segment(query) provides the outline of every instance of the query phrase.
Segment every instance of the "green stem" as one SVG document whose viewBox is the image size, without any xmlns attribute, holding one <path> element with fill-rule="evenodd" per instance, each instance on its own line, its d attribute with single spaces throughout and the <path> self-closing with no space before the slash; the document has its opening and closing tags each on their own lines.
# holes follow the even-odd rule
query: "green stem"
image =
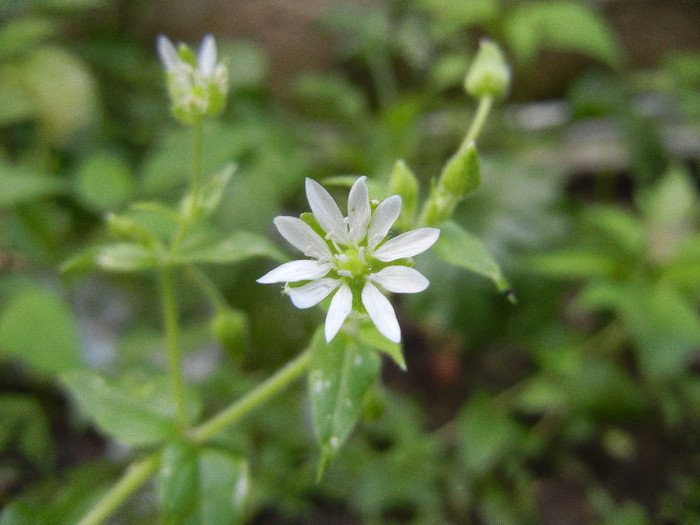
<svg viewBox="0 0 700 525">
<path fill-rule="evenodd" d="M 152 476 L 157 469 L 159 464 L 159 454 L 153 454 L 130 465 L 122 477 L 76 525 L 99 525 L 106 519 L 135 491 Z"/>
<path fill-rule="evenodd" d="M 176 419 L 179 427 L 185 429 L 187 424 L 184 403 L 184 394 L 181 363 L 181 353 L 178 320 L 178 315 L 172 276 L 172 268 L 166 266 L 161 268 L 160 277 L 160 289 L 164 323 L 165 327 L 170 376 L 176 405 Z"/>
<path fill-rule="evenodd" d="M 480 98 L 475 117 L 460 147 L 460 150 L 464 150 L 477 138 L 480 133 L 493 105 L 493 97 L 489 96 L 484 96 Z"/>
<path fill-rule="evenodd" d="M 193 125 L 193 145 L 192 168 L 191 191 L 193 205 L 197 210 L 198 206 L 202 169 L 202 152 L 203 148 L 202 139 L 202 131 L 203 127 L 201 117 Z"/>
<path fill-rule="evenodd" d="M 311 351 L 307 349 L 274 375 L 255 388 L 242 398 L 235 402 L 208 421 L 193 430 L 192 436 L 195 441 L 200 443 L 206 441 L 225 428 L 237 422 L 260 405 L 267 401 L 303 374 L 308 368 L 311 358 Z"/>
</svg>

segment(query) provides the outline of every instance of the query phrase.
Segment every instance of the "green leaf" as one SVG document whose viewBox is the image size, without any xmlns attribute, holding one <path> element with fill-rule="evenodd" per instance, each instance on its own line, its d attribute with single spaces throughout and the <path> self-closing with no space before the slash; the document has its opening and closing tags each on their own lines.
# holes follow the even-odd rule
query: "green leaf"
<svg viewBox="0 0 700 525">
<path fill-rule="evenodd" d="M 361 324 L 358 336 L 361 341 L 375 349 L 386 353 L 403 371 L 407 370 L 401 344 L 390 341 L 378 331 L 372 320 L 366 320 Z"/>
<path fill-rule="evenodd" d="M 617 267 L 617 254 L 611 254 L 599 253 L 590 248 L 573 248 L 550 253 L 536 254 L 523 257 L 519 261 L 519 265 L 528 273 L 563 279 L 582 279 L 608 277 L 613 275 Z"/>
<path fill-rule="evenodd" d="M 607 206 L 595 206 L 587 211 L 585 215 L 585 220 L 609 239 L 617 249 L 623 249 L 633 256 L 641 256 L 645 246 L 645 241 L 644 232 L 641 221 L 631 213 L 619 207 Z"/>
<path fill-rule="evenodd" d="M 54 292 L 35 285 L 31 285 L 23 289 L 8 301 L 0 313 L 0 351 L 23 359 L 37 370 L 51 374 L 60 372 L 80 365 L 79 343 L 76 322 L 68 304 Z"/>
<path fill-rule="evenodd" d="M 265 257 L 282 262 L 288 259 L 279 248 L 265 237 L 250 232 L 238 231 L 226 238 L 212 244 L 185 248 L 173 258 L 175 262 L 187 264 L 194 263 L 229 264 L 255 257 Z"/>
<path fill-rule="evenodd" d="M 584 3 L 570 0 L 553 0 L 547 1 L 521 3 L 508 11 L 503 23 L 504 36 L 521 62 L 530 64 L 541 49 L 548 49 L 577 52 L 602 61 L 614 67 L 620 62 L 621 51 L 610 27 L 599 13 Z"/>
<path fill-rule="evenodd" d="M 133 374 L 110 380 L 87 370 L 76 370 L 62 374 L 62 380 L 82 411 L 93 420 L 99 429 L 107 435 L 134 446 L 156 444 L 166 441 L 179 433 L 175 422 L 176 408 L 169 379 L 165 377 L 153 377 Z M 186 413 L 188 421 L 195 421 L 201 407 L 193 394 L 189 392 L 186 398 Z"/>
<path fill-rule="evenodd" d="M 96 266 L 107 271 L 125 272 L 140 271 L 155 267 L 157 261 L 154 253 L 140 245 L 134 243 L 125 242 L 109 244 L 98 248 L 93 255 Z"/>
<path fill-rule="evenodd" d="M 31 16 L 25 16 L 7 22 L 0 30 L 0 56 L 6 56 L 18 54 L 26 51 L 40 44 L 52 36 L 59 33 L 60 29 L 56 21 L 47 18 Z"/>
<path fill-rule="evenodd" d="M 0 207 L 13 206 L 57 194 L 63 191 L 65 187 L 62 181 L 31 167 L 20 165 L 13 165 L 0 160 Z"/>
<path fill-rule="evenodd" d="M 321 450 L 321 461 L 319 467 L 319 479 L 330 461 L 345 441 L 359 418 L 365 396 L 378 375 L 380 368 L 380 360 L 378 354 L 363 342 L 350 338 L 341 331 L 328 345 L 325 341 L 323 330 L 319 328 L 312 341 L 312 357 L 308 377 L 308 383 L 312 407 L 312 413 L 317 440 Z"/>
<path fill-rule="evenodd" d="M 502 410 L 490 399 L 483 395 L 473 395 L 463 407 L 457 419 L 459 432 L 460 453 L 468 470 L 475 474 L 485 473 L 503 460 L 520 437 L 520 431 L 506 411 Z"/>
<path fill-rule="evenodd" d="M 199 505 L 195 514 L 185 521 L 185 525 L 235 525 L 244 523 L 245 514 L 244 510 L 250 487 L 249 472 L 247 462 L 232 452 L 222 450 L 206 449 L 199 453 Z"/>
<path fill-rule="evenodd" d="M 158 476 L 158 491 L 164 523 L 171 524 L 182 523 L 184 519 L 193 513 L 198 502 L 200 488 L 199 477 L 199 463 L 198 452 L 192 443 L 184 439 L 176 439 L 163 449 Z"/>
<path fill-rule="evenodd" d="M 201 190 L 199 205 L 204 212 L 205 216 L 209 216 L 216 211 L 223 197 L 225 191 L 237 167 L 235 164 L 228 164 L 225 168 L 211 177 L 203 186 Z"/>
<path fill-rule="evenodd" d="M 131 199 L 135 191 L 135 183 L 132 178 L 130 169 L 126 163 L 118 157 L 107 153 L 98 153 L 90 157 L 82 163 L 76 174 L 75 190 L 80 201 L 87 207 L 97 212 L 101 212 L 120 208 Z"/>
<path fill-rule="evenodd" d="M 16 73 L 17 67 L 14 65 L 8 65 L 0 69 L 0 127 L 2 127 L 30 119 L 35 115 L 35 108 L 31 98 L 26 89 L 19 80 Z"/>
<path fill-rule="evenodd" d="M 504 276 L 499 266 L 479 239 L 454 222 L 448 221 L 440 225 L 441 234 L 434 248 L 435 253 L 446 262 L 491 279 L 500 291 L 508 296 L 509 300 L 514 301 L 514 296 L 509 283 Z"/>
</svg>

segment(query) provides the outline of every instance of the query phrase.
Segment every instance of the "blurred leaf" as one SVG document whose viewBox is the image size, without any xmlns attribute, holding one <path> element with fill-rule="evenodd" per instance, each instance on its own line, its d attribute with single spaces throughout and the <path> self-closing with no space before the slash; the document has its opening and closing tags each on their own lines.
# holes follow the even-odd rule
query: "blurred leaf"
<svg viewBox="0 0 700 525">
<path fill-rule="evenodd" d="M 120 208 L 131 199 L 135 191 L 135 183 L 132 177 L 130 168 L 123 160 L 116 156 L 106 153 L 97 153 L 84 160 L 76 173 L 75 188 L 78 197 L 83 204 L 94 211 L 101 212 Z"/>
<path fill-rule="evenodd" d="M 434 27 L 435 37 L 447 36 L 453 33 L 473 26 L 486 24 L 497 18 L 501 11 L 498 0 L 471 0 L 467 2 L 459 0 L 417 0 L 417 6 L 429 12 L 436 20 Z"/>
<path fill-rule="evenodd" d="M 352 84 L 343 78 L 338 76 L 313 74 L 308 73 L 300 76 L 294 83 L 294 93 L 306 106 L 307 111 L 314 117 L 328 119 L 337 119 L 343 121 L 349 121 L 362 118 L 367 115 L 367 104 L 361 92 Z"/>
<path fill-rule="evenodd" d="M 308 375 L 308 384 L 312 407 L 312 413 L 317 440 L 321 450 L 321 459 L 318 473 L 320 478 L 330 461 L 344 443 L 360 415 L 365 395 L 376 379 L 380 369 L 380 360 L 378 355 L 371 347 L 340 332 L 330 343 L 326 343 L 322 327 L 316 333 L 311 343 L 312 351 L 312 360 Z"/>
<path fill-rule="evenodd" d="M 27 91 L 18 78 L 16 66 L 0 67 L 0 127 L 17 123 L 32 118 L 35 114 L 35 107 L 33 102 Z"/>
<path fill-rule="evenodd" d="M 8 21 L 0 30 L 0 57 L 14 55 L 26 51 L 48 39 L 50 37 L 58 34 L 59 30 L 58 24 L 53 20 L 43 17 L 27 16 Z"/>
<path fill-rule="evenodd" d="M 559 51 L 573 51 L 602 61 L 612 66 L 616 66 L 620 62 L 621 52 L 613 32 L 602 15 L 583 2 L 567 0 L 553 0 L 549 1 L 528 2 L 520 3 L 506 13 L 503 23 L 504 35 L 520 61 L 526 64 L 531 63 L 539 50 L 547 48 Z"/>
<path fill-rule="evenodd" d="M 182 252 L 175 256 L 175 261 L 181 263 L 196 263 L 229 264 L 255 257 L 266 257 L 279 262 L 285 261 L 289 258 L 273 243 L 261 235 L 243 231 L 237 231 L 226 238 L 212 244 L 184 248 Z"/>
<path fill-rule="evenodd" d="M 693 220 L 699 209 L 697 191 L 689 173 L 682 166 L 672 166 L 656 184 L 649 190 L 641 194 L 638 204 L 643 211 L 650 227 L 655 228 L 672 227 L 686 224 Z"/>
<path fill-rule="evenodd" d="M 43 47 L 34 51 L 22 66 L 21 77 L 30 92 L 42 126 L 49 139 L 55 142 L 62 143 L 70 138 L 73 133 L 96 120 L 98 105 L 94 80 L 87 68 L 78 58 L 63 49 L 50 47 Z"/>
<path fill-rule="evenodd" d="M 154 253 L 135 243 L 115 243 L 99 247 L 92 255 L 95 264 L 100 268 L 107 271 L 126 272 L 146 270 L 155 266 L 157 262 Z"/>
<path fill-rule="evenodd" d="M 586 211 L 585 217 L 585 221 L 594 227 L 609 239 L 616 248 L 624 249 L 630 255 L 640 257 L 645 247 L 645 239 L 641 221 L 636 217 L 622 208 L 610 206 L 595 206 Z"/>
<path fill-rule="evenodd" d="M 440 258 L 449 263 L 488 278 L 492 280 L 500 291 L 508 294 L 512 294 L 509 282 L 505 278 L 499 266 L 486 249 L 479 239 L 454 222 L 445 222 L 440 225 L 441 234 L 433 250 Z"/>
<path fill-rule="evenodd" d="M 695 306 L 675 290 L 659 285 L 631 291 L 623 315 L 629 330 L 638 345 L 638 355 L 640 368 L 647 378 L 654 380 L 676 376 L 689 368 L 691 359 L 700 346 L 700 320 Z"/>
<path fill-rule="evenodd" d="M 613 254 L 599 253 L 589 248 L 573 248 L 550 253 L 535 254 L 522 257 L 518 262 L 520 267 L 529 273 L 562 279 L 579 279 L 607 277 L 613 275 L 617 267 L 617 257 Z"/>
<path fill-rule="evenodd" d="M 84 10 L 92 8 L 103 7 L 107 4 L 107 0 L 39 0 L 41 4 L 47 8 L 66 11 L 73 10 Z"/>
<path fill-rule="evenodd" d="M 0 160 L 0 207 L 12 206 L 35 200 L 62 192 L 64 188 L 63 182 L 41 171 L 26 165 L 13 165 Z"/>
<path fill-rule="evenodd" d="M 138 446 L 159 444 L 177 435 L 179 431 L 175 420 L 176 407 L 172 394 L 172 385 L 168 378 L 139 375 L 124 375 L 114 379 L 107 379 L 88 370 L 76 370 L 62 374 L 62 381 L 76 401 L 82 412 L 90 418 L 105 435 L 121 440 L 128 444 Z M 193 422 L 197 417 L 201 407 L 192 393 L 188 392 L 185 403 L 187 419 Z"/>
<path fill-rule="evenodd" d="M 490 399 L 483 395 L 472 395 L 468 401 L 464 404 L 457 419 L 459 434 L 460 453 L 469 472 L 476 475 L 484 474 L 505 458 L 520 435 L 520 431 L 507 412 L 501 409 Z"/>
<path fill-rule="evenodd" d="M 18 394 L 5 394 L 0 397 L 0 419 L 3 423 L 0 427 L 0 452 L 6 451 L 8 447 L 13 447 L 40 469 L 47 470 L 53 463 L 54 452 L 51 433 L 48 419 L 37 399 L 28 395 Z"/>
<path fill-rule="evenodd" d="M 269 75 L 269 60 L 264 50 L 253 42 L 241 41 L 231 43 L 223 42 L 220 46 L 220 55 L 228 63 L 230 72 L 229 85 L 232 92 L 239 90 L 251 90 L 263 88 Z"/>
<path fill-rule="evenodd" d="M 79 366 L 80 362 L 78 331 L 74 317 L 68 305 L 54 292 L 36 285 L 31 285 L 24 288 L 12 297 L 4 306 L 0 312 L 0 350 L 5 354 L 21 358 L 38 371 L 53 374 Z"/>
<path fill-rule="evenodd" d="M 223 169 L 210 177 L 202 187 L 200 197 L 200 207 L 205 212 L 205 216 L 209 216 L 216 211 L 220 204 L 226 189 L 237 167 L 235 164 L 229 164 Z"/>
</svg>

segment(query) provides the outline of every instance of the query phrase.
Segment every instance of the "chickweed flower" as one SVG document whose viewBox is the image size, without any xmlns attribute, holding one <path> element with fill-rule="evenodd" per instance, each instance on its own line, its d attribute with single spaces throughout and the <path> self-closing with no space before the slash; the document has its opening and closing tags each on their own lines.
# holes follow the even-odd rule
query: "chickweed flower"
<svg viewBox="0 0 700 525">
<path fill-rule="evenodd" d="M 204 116 L 216 116 L 223 111 L 228 90 L 228 71 L 226 66 L 217 60 L 216 44 L 213 35 L 205 35 L 196 56 L 187 45 L 181 43 L 177 49 L 165 35 L 159 35 L 157 41 L 158 52 L 167 74 L 167 82 L 172 112 L 177 119 L 188 124 L 193 122 Z"/>
<path fill-rule="evenodd" d="M 394 195 L 379 203 L 370 202 L 365 177 L 360 177 L 351 188 L 348 198 L 348 216 L 344 217 L 330 194 L 317 181 L 307 178 L 305 188 L 312 214 L 304 214 L 300 217 L 276 216 L 274 223 L 281 235 L 309 259 L 291 261 L 275 268 L 256 281 L 263 284 L 285 283 L 285 291 L 297 308 L 308 308 L 314 306 L 333 293 L 325 323 L 325 336 L 327 343 L 333 339 L 349 316 L 360 317 L 368 315 L 381 333 L 392 342 L 400 343 L 401 333 L 394 309 L 383 292 L 406 293 L 422 292 L 430 282 L 412 266 L 412 257 L 425 251 L 435 243 L 440 232 L 437 228 L 419 228 L 386 240 L 390 229 L 399 216 L 402 204 L 401 196 Z"/>
</svg>

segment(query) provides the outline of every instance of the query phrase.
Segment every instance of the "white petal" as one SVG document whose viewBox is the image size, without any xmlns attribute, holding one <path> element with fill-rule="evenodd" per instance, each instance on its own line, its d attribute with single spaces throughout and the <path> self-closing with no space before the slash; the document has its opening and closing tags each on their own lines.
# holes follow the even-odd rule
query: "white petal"
<svg viewBox="0 0 700 525">
<path fill-rule="evenodd" d="M 281 265 L 275 268 L 257 280 L 258 283 L 265 284 L 288 282 L 293 282 L 316 279 L 323 277 L 327 274 L 331 267 L 329 263 L 320 263 L 315 260 L 296 260 Z"/>
<path fill-rule="evenodd" d="M 359 242 L 365 237 L 371 216 L 368 189 L 365 181 L 366 177 L 362 176 L 356 180 L 349 193 L 348 205 L 349 239 L 353 242 Z"/>
<path fill-rule="evenodd" d="M 364 286 L 362 292 L 362 302 L 370 317 L 379 331 L 381 333 L 392 342 L 399 343 L 401 338 L 400 328 L 392 306 L 389 301 L 371 282 L 367 281 Z"/>
<path fill-rule="evenodd" d="M 157 49 L 161 60 L 164 66 L 167 71 L 175 71 L 179 69 L 181 62 L 179 55 L 176 49 L 169 39 L 164 35 L 158 35 L 157 40 Z"/>
<path fill-rule="evenodd" d="M 309 225 L 299 218 L 284 216 L 277 216 L 273 221 L 279 232 L 288 242 L 308 256 L 324 261 L 330 260 L 332 256 L 326 243 Z"/>
<path fill-rule="evenodd" d="M 347 284 L 342 284 L 331 300 L 325 323 L 325 337 L 327 342 L 330 342 L 338 332 L 352 309 L 352 292 Z"/>
<path fill-rule="evenodd" d="M 402 234 L 389 240 L 381 246 L 374 252 L 373 256 L 383 262 L 388 262 L 403 258 L 411 257 L 423 252 L 432 246 L 436 241 L 440 234 L 440 230 L 436 228 L 420 228 Z"/>
<path fill-rule="evenodd" d="M 404 266 L 389 266 L 374 274 L 370 274 L 370 279 L 379 284 L 388 291 L 398 293 L 417 293 L 423 291 L 428 287 L 429 283 L 428 279 L 415 269 Z"/>
<path fill-rule="evenodd" d="M 294 305 L 298 308 L 302 309 L 309 308 L 317 304 L 324 299 L 339 285 L 340 281 L 329 278 L 323 278 L 308 283 L 299 287 L 289 287 L 287 291 Z"/>
<path fill-rule="evenodd" d="M 207 78 L 211 76 L 215 69 L 217 53 L 215 39 L 210 33 L 204 37 L 200 47 L 197 60 L 198 68 L 203 75 Z"/>
<path fill-rule="evenodd" d="M 305 186 L 307 198 L 313 214 L 319 224 L 327 234 L 330 234 L 333 239 L 342 243 L 347 243 L 347 228 L 342 214 L 340 210 L 330 194 L 318 183 L 312 179 L 307 178 Z"/>
<path fill-rule="evenodd" d="M 394 195 L 381 202 L 374 211 L 368 233 L 368 250 L 374 250 L 378 244 L 382 241 L 389 231 L 391 227 L 397 219 L 401 210 L 402 201 L 400 195 Z"/>
</svg>

